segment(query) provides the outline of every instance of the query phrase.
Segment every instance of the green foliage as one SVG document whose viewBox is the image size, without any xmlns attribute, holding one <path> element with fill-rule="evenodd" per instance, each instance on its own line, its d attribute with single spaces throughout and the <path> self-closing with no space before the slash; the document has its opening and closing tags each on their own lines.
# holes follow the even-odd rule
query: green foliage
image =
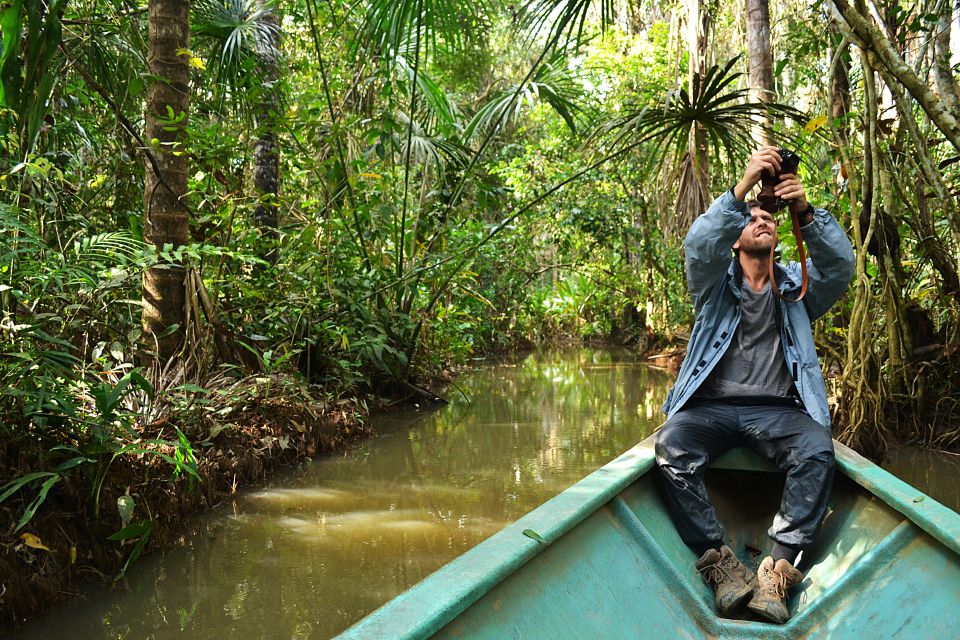
<svg viewBox="0 0 960 640">
<path fill-rule="evenodd" d="M 696 126 L 704 137 L 709 152 L 719 160 L 727 160 L 730 166 L 737 166 L 737 161 L 747 157 L 756 145 L 751 136 L 757 120 L 767 113 L 779 118 L 790 118 L 805 121 L 802 113 L 788 105 L 747 101 L 747 88 L 736 88 L 735 83 L 742 74 L 731 71 L 740 58 L 733 58 L 724 65 L 713 65 L 704 76 L 693 74 L 692 93 L 682 86 L 669 92 L 653 106 L 647 105 L 609 122 L 603 128 L 604 133 L 615 132 L 614 143 L 637 142 L 650 143 L 649 166 L 655 167 L 662 164 L 668 155 L 678 156 L 686 152 L 692 129 Z"/>
<path fill-rule="evenodd" d="M 144 520 L 135 523 L 127 524 L 121 529 L 107 537 L 108 540 L 122 542 L 134 542 L 133 547 L 122 567 L 119 573 L 114 577 L 114 582 L 121 580 L 125 575 L 129 567 L 138 560 L 150 539 L 153 529 L 153 523 L 148 520 Z"/>
<path fill-rule="evenodd" d="M 24 527 L 30 520 L 45 500 L 50 490 L 61 478 L 59 474 L 50 472 L 33 472 L 15 479 L 0 487 L 0 503 L 21 489 L 31 484 L 40 484 L 37 495 L 29 504 L 14 529 L 14 533 Z"/>
<path fill-rule="evenodd" d="M 191 33 L 201 42 L 212 43 L 206 65 L 193 58 L 192 65 L 212 74 L 214 96 L 218 109 L 222 108 L 226 92 L 234 102 L 240 105 L 241 115 L 249 115 L 262 93 L 279 90 L 276 86 L 264 86 L 263 75 L 262 65 L 278 65 L 281 54 L 277 47 L 280 36 L 273 3 L 259 0 L 195 0 L 191 5 Z M 192 56 L 193 52 L 184 52 Z"/>
<path fill-rule="evenodd" d="M 17 132 L 17 137 L 0 139 L 0 147 L 8 154 L 24 158 L 31 152 L 47 112 L 49 99 L 57 78 L 57 60 L 55 54 L 62 38 L 60 14 L 66 1 L 56 0 L 46 3 L 39 0 L 15 0 L 0 11 L 0 26 L 2 30 L 0 49 L 0 122 L 5 122 L 4 130 Z"/>
<path fill-rule="evenodd" d="M 509 86 L 495 93 L 488 102 L 479 109 L 467 125 L 464 135 L 469 140 L 475 138 L 479 132 L 485 132 L 491 129 L 504 129 L 507 125 L 516 123 L 522 112 L 522 107 L 534 108 L 540 100 L 551 106 L 563 120 L 573 134 L 577 134 L 576 117 L 581 109 L 578 103 L 582 96 L 582 87 L 566 66 L 566 60 L 561 56 L 555 56 L 539 66 L 533 78 L 526 83 Z"/>
<path fill-rule="evenodd" d="M 761 105 L 748 99 L 746 78 L 736 72 L 743 49 L 735 14 L 715 6 L 715 65 L 688 90 L 686 58 L 667 8 L 648 3 L 621 7 L 606 0 L 530 0 L 513 7 L 481 0 L 372 0 L 360 3 L 267 3 L 250 0 L 202 0 L 192 3 L 191 98 L 190 113 L 167 113 L 169 124 L 187 122 L 187 136 L 173 151 L 189 158 L 189 243 L 157 249 L 143 245 L 144 151 L 135 139 L 146 85 L 146 16 L 123 3 L 15 1 L 3 6 L 0 122 L 0 434 L 7 442 L 38 442 L 50 460 L 0 489 L 5 500 L 23 499 L 25 524 L 66 479 L 85 482 L 95 502 L 117 460 L 137 456 L 162 463 L 176 483 L 198 481 L 198 433 L 176 418 L 212 400 L 203 390 L 210 377 L 299 373 L 330 395 L 393 392 L 483 354 L 552 339 L 616 340 L 653 348 L 691 320 L 678 235 L 664 231 L 678 193 L 677 158 L 687 152 L 691 131 L 700 129 L 717 191 L 735 177 L 751 147 L 754 117 L 772 112 L 778 140 L 798 143 L 811 200 L 835 210 L 851 229 L 861 196 L 842 179 L 827 125 L 798 134 L 806 119 L 791 103 L 827 118 L 824 47 L 837 44 L 815 6 L 783 16 L 777 80 L 782 104 Z M 910 169 L 893 173 L 891 191 L 915 207 L 884 200 L 909 256 L 904 291 L 930 314 L 947 345 L 946 327 L 956 326 L 956 306 L 944 293 L 936 248 L 956 257 L 956 214 L 940 196 L 926 197 L 932 186 L 915 159 L 927 153 L 943 175 L 945 194 L 957 191 L 959 165 L 933 135 L 923 148 L 911 147 L 899 123 L 883 116 L 892 133 L 880 148 L 885 157 Z M 147 348 L 140 335 L 141 274 L 158 262 L 187 264 L 190 276 L 190 357 L 199 364 L 195 376 L 174 380 L 138 367 Z M 252 188 L 257 143 L 273 135 L 280 161 L 280 194 L 265 197 Z M 125 521 L 117 540 L 132 542 L 134 560 L 150 535 L 149 522 Z M 892 16 L 906 38 L 929 31 L 922 12 L 898 10 Z M 281 226 L 268 234 L 253 218 L 261 200 L 277 205 Z M 825 334 L 839 353 L 849 306 L 839 308 Z M 176 437 L 146 429 L 163 412 L 172 414 Z M 878 292 L 886 270 L 871 257 L 863 274 Z M 866 121 L 858 106 L 836 126 Z M 850 145 L 851 168 L 863 165 L 858 145 Z M 921 226 L 919 192 L 931 222 Z"/>
</svg>

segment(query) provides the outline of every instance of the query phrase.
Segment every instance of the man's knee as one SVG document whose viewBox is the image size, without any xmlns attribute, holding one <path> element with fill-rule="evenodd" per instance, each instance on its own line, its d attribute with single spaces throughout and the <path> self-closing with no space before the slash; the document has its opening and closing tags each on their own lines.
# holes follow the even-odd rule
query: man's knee
<svg viewBox="0 0 960 640">
<path fill-rule="evenodd" d="M 831 446 L 831 449 L 818 451 L 809 455 L 804 459 L 804 463 L 821 468 L 826 472 L 832 473 L 834 471 L 836 464 L 835 454 Z"/>
<path fill-rule="evenodd" d="M 800 459 L 809 461 L 814 464 L 828 468 L 832 470 L 835 466 L 835 456 L 833 442 L 831 433 L 827 430 L 819 426 L 815 429 L 810 431 L 803 444 L 803 449 L 800 453 Z"/>
<path fill-rule="evenodd" d="M 679 453 L 683 451 L 682 437 L 679 422 L 675 417 L 667 420 L 655 434 L 654 447 L 657 465 L 662 466 L 675 459 Z"/>
<path fill-rule="evenodd" d="M 688 472 L 692 472 L 708 463 L 708 458 L 702 440 L 697 420 L 686 414 L 678 414 L 667 421 L 656 434 L 655 445 L 656 462 L 659 467 L 670 467 Z"/>
</svg>

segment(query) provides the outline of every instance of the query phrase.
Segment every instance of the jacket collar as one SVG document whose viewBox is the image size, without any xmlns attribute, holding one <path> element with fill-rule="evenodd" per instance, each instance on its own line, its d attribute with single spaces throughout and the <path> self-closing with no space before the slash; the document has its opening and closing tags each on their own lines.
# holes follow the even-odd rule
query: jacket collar
<svg viewBox="0 0 960 640">
<path fill-rule="evenodd" d="M 793 279 L 785 268 L 780 263 L 774 262 L 774 274 L 777 285 L 781 293 L 791 292 L 796 290 L 800 287 Z M 729 277 L 728 284 L 737 298 L 739 298 L 743 280 L 743 272 L 738 260 L 735 256 L 728 267 L 727 273 Z"/>
</svg>

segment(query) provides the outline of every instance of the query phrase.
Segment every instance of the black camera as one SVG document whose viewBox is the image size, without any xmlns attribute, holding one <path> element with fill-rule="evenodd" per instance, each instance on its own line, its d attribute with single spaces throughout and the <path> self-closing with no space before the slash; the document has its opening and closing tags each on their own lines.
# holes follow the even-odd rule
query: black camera
<svg viewBox="0 0 960 640">
<path fill-rule="evenodd" d="M 774 194 L 774 189 L 779 183 L 783 174 L 795 174 L 802 159 L 794 152 L 781 148 L 778 150 L 781 160 L 780 171 L 776 174 L 764 174 L 761 178 L 761 190 L 757 197 L 763 210 L 773 214 L 788 206 L 789 202 L 780 198 Z"/>
</svg>

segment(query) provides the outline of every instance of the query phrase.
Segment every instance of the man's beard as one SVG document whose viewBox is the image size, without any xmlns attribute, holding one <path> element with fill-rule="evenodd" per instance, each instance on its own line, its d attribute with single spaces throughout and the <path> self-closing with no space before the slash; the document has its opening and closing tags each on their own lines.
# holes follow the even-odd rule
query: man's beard
<svg viewBox="0 0 960 640">
<path fill-rule="evenodd" d="M 740 251 L 748 255 L 755 257 L 762 257 L 770 254 L 771 247 L 776 245 L 776 238 L 773 236 L 763 238 L 745 238 L 740 240 L 739 247 Z"/>
</svg>

